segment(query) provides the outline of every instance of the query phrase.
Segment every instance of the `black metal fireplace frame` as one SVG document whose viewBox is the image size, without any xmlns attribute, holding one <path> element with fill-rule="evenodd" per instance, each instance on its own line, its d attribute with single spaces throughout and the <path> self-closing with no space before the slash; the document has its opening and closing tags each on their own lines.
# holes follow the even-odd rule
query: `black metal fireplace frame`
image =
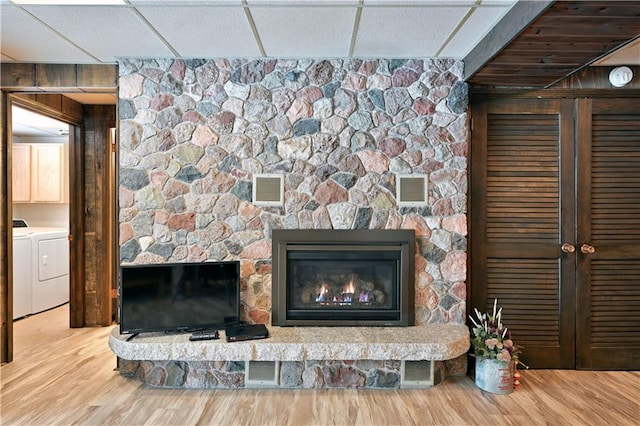
<svg viewBox="0 0 640 426">
<path fill-rule="evenodd" d="M 355 325 L 368 326 L 409 326 L 414 325 L 415 317 L 415 232 L 411 230 L 288 230 L 274 229 L 272 233 L 272 324 L 279 326 L 351 326 Z M 346 320 L 323 320 L 320 325 L 317 320 L 295 319 L 288 316 L 287 292 L 283 289 L 287 279 L 287 251 L 298 247 L 314 245 L 321 249 L 337 246 L 342 247 L 357 245 L 364 246 L 368 249 L 379 247 L 383 249 L 396 248 L 401 251 L 400 270 L 401 281 L 406 284 L 401 286 L 399 294 L 400 309 L 397 317 L 392 320 L 384 318 L 380 319 Z"/>
</svg>

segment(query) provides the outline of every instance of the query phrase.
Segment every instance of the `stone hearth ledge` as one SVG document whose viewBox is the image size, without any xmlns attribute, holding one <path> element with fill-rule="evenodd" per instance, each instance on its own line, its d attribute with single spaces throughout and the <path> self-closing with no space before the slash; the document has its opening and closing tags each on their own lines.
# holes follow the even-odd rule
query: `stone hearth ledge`
<svg viewBox="0 0 640 426">
<path fill-rule="evenodd" d="M 422 324 L 417 326 L 401 327 L 286 327 L 268 326 L 270 337 L 266 339 L 237 342 L 226 342 L 224 332 L 220 332 L 220 340 L 189 342 L 189 333 L 172 334 L 158 333 L 144 333 L 126 342 L 128 335 L 120 335 L 117 325 L 111 332 L 109 339 L 109 347 L 119 357 L 127 360 L 172 361 L 287 361 L 322 360 L 424 360 L 443 361 L 453 359 L 466 353 L 470 345 L 469 331 L 466 325 L 448 324 Z"/>
</svg>

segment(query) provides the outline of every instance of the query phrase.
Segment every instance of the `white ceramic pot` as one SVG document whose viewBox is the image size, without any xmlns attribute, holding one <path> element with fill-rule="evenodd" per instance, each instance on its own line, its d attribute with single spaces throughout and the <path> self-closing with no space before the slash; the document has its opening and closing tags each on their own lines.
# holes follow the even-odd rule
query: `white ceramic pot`
<svg viewBox="0 0 640 426">
<path fill-rule="evenodd" d="M 475 368 L 475 383 L 479 388 L 492 393 L 501 394 L 509 394 L 513 392 L 514 388 L 513 376 L 514 374 L 514 362 L 499 361 L 495 359 L 481 357 L 477 357 Z"/>
</svg>

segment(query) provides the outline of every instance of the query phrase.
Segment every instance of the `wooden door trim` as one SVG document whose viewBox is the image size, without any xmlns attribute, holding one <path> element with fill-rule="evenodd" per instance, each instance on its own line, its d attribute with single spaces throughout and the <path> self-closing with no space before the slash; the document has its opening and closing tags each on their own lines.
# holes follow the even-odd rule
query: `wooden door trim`
<svg viewBox="0 0 640 426">
<path fill-rule="evenodd" d="M 12 362 L 13 357 L 13 318 L 12 287 L 8 284 L 13 281 L 12 260 L 12 251 L 9 244 L 13 242 L 12 225 L 9 220 L 12 201 L 12 195 L 10 179 L 2 178 L 0 182 L 0 197 L 7 201 L 0 204 L 0 238 L 2 242 L 0 246 L 0 271 L 6 271 L 0 274 L 0 351 L 0 363 Z M 11 154 L 9 137 L 10 133 L 10 120 L 9 93 L 3 90 L 0 93 L 0 120 L 1 124 L 0 145 L 0 176 L 11 177 Z"/>
<path fill-rule="evenodd" d="M 575 107 L 573 99 L 562 99 L 559 106 L 560 126 L 560 189 L 560 227 L 558 249 L 565 243 L 569 243 L 576 247 L 576 190 L 575 186 L 576 154 L 576 132 L 574 120 Z M 564 343 L 562 364 L 570 368 L 576 368 L 576 300 L 577 296 L 576 285 L 576 264 L 577 252 L 565 253 L 560 250 L 561 274 L 560 304 L 559 308 L 560 316 L 560 322 L 563 326 L 560 335 L 560 341 Z"/>
<path fill-rule="evenodd" d="M 118 316 L 117 301 L 119 263 L 117 259 L 117 246 L 119 226 L 118 225 L 116 203 L 118 187 L 118 177 L 117 164 L 118 160 L 117 141 L 117 116 L 115 127 L 109 129 L 109 148 L 107 153 L 108 181 L 106 190 L 108 202 L 105 208 L 108 221 L 108 227 L 107 231 L 109 240 L 107 244 L 108 250 L 108 263 L 111 267 L 107 270 L 108 276 L 106 281 L 112 283 L 112 287 L 108 289 L 105 285 L 106 296 L 110 301 L 110 313 L 103 309 L 103 324 L 110 324 L 115 320 L 119 322 Z"/>
<path fill-rule="evenodd" d="M 576 178 L 580 189 L 577 194 L 577 211 L 581 213 L 577 220 L 577 237 L 581 238 L 585 235 L 590 235 L 591 221 L 590 215 L 591 173 L 591 166 L 592 160 L 591 155 L 592 99 L 577 99 L 576 104 L 576 128 L 580 136 L 576 154 Z M 590 332 L 590 309 L 582 305 L 577 307 L 576 318 L 576 330 L 581 332 L 576 332 L 576 357 L 580 360 L 585 360 L 589 358 L 588 343 L 591 339 Z M 591 299 L 590 282 L 590 256 L 578 256 L 577 263 L 577 275 L 582 278 L 577 284 L 577 294 L 582 295 L 587 302 Z M 578 362 L 578 368 L 587 368 L 591 367 L 583 362 Z M 576 249 L 579 253 L 581 241 L 576 241 Z"/>
<path fill-rule="evenodd" d="M 69 138 L 69 151 L 71 159 L 69 166 L 69 186 L 70 198 L 69 202 L 70 238 L 70 260 L 71 264 L 70 277 L 70 301 L 69 320 L 71 328 L 79 328 L 85 326 L 85 291 L 84 287 L 85 277 L 84 241 L 85 230 L 84 213 L 85 199 L 84 188 L 85 180 L 84 171 L 85 167 L 84 144 L 82 140 L 82 129 L 78 126 L 74 126 Z"/>
<path fill-rule="evenodd" d="M 469 149 L 469 165 L 470 169 L 469 176 L 473 176 L 473 180 L 469 182 L 468 201 L 470 206 L 469 215 L 470 226 L 468 232 L 470 237 L 469 254 L 469 279 L 467 283 L 467 312 L 471 312 L 474 307 L 481 309 L 482 301 L 475 297 L 479 292 L 472 289 L 486 291 L 484 280 L 474 281 L 474 275 L 486 276 L 486 247 L 484 243 L 485 237 L 486 210 L 480 207 L 486 205 L 486 191 L 472 192 L 472 181 L 486 189 L 487 161 L 473 161 L 474 158 L 487 158 L 487 142 L 482 140 L 487 136 L 487 118 L 488 100 L 484 100 L 477 103 L 472 103 L 471 107 L 473 114 L 471 121 L 471 143 Z"/>
</svg>

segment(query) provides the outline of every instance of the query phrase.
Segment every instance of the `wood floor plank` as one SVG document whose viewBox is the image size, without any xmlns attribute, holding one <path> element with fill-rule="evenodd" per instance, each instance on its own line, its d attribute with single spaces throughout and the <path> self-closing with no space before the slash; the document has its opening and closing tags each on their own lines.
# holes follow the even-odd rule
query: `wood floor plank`
<svg viewBox="0 0 640 426">
<path fill-rule="evenodd" d="M 107 424 L 138 425 L 314 425 L 632 425 L 640 424 L 640 372 L 597 372 L 562 370 L 530 370 L 522 372 L 522 385 L 510 395 L 496 395 L 480 391 L 468 377 L 451 377 L 432 389 L 366 390 L 344 389 L 246 389 L 194 390 L 153 388 L 123 377 L 115 369 L 115 357 L 108 347 L 109 328 L 68 329 L 68 305 L 15 322 L 15 342 L 14 362 L 0 367 L 0 424 L 5 425 L 100 425 Z"/>
</svg>

